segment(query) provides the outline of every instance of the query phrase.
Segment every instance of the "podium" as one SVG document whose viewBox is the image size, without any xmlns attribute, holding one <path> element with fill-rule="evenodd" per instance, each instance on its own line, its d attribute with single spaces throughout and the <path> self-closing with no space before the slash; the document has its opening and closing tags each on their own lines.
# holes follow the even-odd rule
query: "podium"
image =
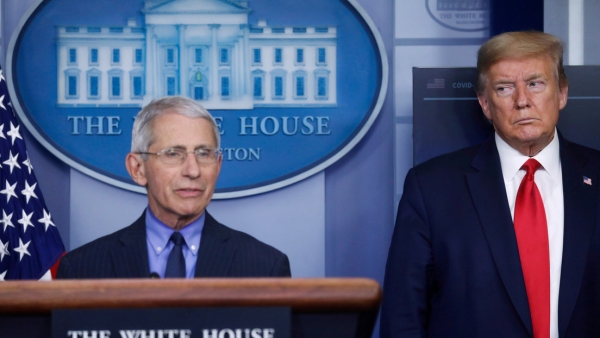
<svg viewBox="0 0 600 338">
<path fill-rule="evenodd" d="M 51 311 L 57 309 L 161 308 L 202 307 L 289 307 L 291 311 L 292 337 L 354 337 L 370 337 L 377 317 L 382 292 L 378 282 L 368 279 L 354 278 L 288 279 L 284 278 L 254 278 L 250 279 L 139 279 L 63 280 L 47 282 L 31 281 L 8 281 L 0 284 L 0 337 L 50 337 L 51 327 Z"/>
</svg>

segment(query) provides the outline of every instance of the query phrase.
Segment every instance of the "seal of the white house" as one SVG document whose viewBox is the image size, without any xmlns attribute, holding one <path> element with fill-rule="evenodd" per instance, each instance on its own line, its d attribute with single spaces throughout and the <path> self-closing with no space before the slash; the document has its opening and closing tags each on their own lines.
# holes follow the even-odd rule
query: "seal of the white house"
<svg viewBox="0 0 600 338">
<path fill-rule="evenodd" d="M 131 191 L 146 192 L 131 180 L 124 167 L 123 160 L 130 149 L 132 124 L 136 115 L 144 105 L 157 98 L 176 95 L 192 98 L 208 109 L 217 121 L 222 139 L 223 163 L 214 198 L 234 198 L 270 191 L 297 182 L 326 168 L 350 151 L 368 131 L 381 109 L 387 88 L 388 66 L 383 43 L 370 18 L 354 0 L 251 0 L 114 0 L 92 1 L 68 0 L 40 0 L 23 17 L 10 42 L 7 61 L 10 90 L 18 116 L 37 140 L 56 156 L 74 168 L 99 180 Z"/>
<path fill-rule="evenodd" d="M 425 0 L 426 7 L 429 14 L 437 23 L 447 28 L 458 31 L 467 32 L 481 31 L 489 28 L 489 14 L 490 0 Z"/>
</svg>

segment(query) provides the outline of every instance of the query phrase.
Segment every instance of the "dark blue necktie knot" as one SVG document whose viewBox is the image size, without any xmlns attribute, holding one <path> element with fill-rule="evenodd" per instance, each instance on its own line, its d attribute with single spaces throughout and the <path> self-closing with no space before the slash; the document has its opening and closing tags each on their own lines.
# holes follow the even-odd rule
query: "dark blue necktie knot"
<svg viewBox="0 0 600 338">
<path fill-rule="evenodd" d="M 180 232 L 175 232 L 171 235 L 170 239 L 175 245 L 176 246 L 182 246 L 184 243 L 185 245 L 185 240 L 183 236 L 182 236 Z"/>
<path fill-rule="evenodd" d="M 168 258 L 165 273 L 165 278 L 186 278 L 186 270 L 185 259 L 183 253 L 183 245 L 185 244 L 185 240 L 180 232 L 175 232 L 170 236 L 170 241 L 174 243 L 174 245 Z"/>
</svg>

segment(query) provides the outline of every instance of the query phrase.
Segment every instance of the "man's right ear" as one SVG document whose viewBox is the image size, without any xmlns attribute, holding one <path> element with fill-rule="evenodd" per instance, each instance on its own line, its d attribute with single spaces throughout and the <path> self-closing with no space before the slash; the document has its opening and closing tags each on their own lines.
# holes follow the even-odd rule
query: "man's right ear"
<svg viewBox="0 0 600 338">
<path fill-rule="evenodd" d="M 492 116 L 489 109 L 489 103 L 487 98 L 485 95 L 485 93 L 478 93 L 477 95 L 478 101 L 484 114 L 486 118 L 490 121 L 492 120 Z"/>
<path fill-rule="evenodd" d="M 145 171 L 145 164 L 142 158 L 142 155 L 133 153 L 128 153 L 126 157 L 126 168 L 128 172 L 134 181 L 138 184 L 142 186 L 146 186 L 147 182 Z"/>
</svg>

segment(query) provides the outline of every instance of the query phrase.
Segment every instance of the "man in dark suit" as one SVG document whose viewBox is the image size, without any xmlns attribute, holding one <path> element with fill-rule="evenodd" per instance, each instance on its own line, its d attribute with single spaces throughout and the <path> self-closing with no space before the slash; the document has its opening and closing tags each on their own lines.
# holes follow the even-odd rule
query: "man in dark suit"
<svg viewBox="0 0 600 338">
<path fill-rule="evenodd" d="M 139 219 L 126 228 L 96 240 L 70 252 L 61 259 L 56 278 L 125 278 L 168 277 L 289 277 L 291 273 L 287 256 L 276 249 L 246 234 L 229 228 L 216 221 L 206 210 L 214 191 L 222 161 L 219 130 L 212 116 L 201 106 L 192 100 L 181 97 L 168 97 L 151 102 L 139 113 L 134 123 L 132 138 L 132 149 L 126 159 L 126 168 L 135 182 L 146 187 L 148 194 L 148 207 Z"/>
<path fill-rule="evenodd" d="M 484 113 L 494 126 L 495 134 L 481 145 L 435 158 L 411 169 L 407 175 L 387 262 L 381 323 L 381 337 L 600 337 L 600 250 L 599 185 L 600 152 L 569 142 L 556 129 L 559 112 L 567 103 L 568 83 L 562 64 L 562 44 L 554 36 L 537 32 L 513 32 L 496 36 L 483 45 L 478 54 L 478 99 Z"/>
</svg>

